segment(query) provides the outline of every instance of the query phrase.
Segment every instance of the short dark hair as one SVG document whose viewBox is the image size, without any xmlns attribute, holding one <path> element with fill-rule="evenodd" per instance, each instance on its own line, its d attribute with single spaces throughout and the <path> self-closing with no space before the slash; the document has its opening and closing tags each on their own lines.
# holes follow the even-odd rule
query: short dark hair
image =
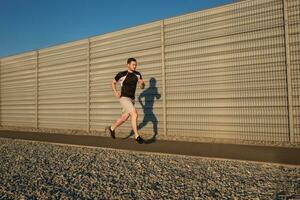
<svg viewBox="0 0 300 200">
<path fill-rule="evenodd" d="M 129 64 L 133 61 L 136 62 L 136 59 L 134 58 L 128 58 L 127 63 L 128 64 Z"/>
</svg>

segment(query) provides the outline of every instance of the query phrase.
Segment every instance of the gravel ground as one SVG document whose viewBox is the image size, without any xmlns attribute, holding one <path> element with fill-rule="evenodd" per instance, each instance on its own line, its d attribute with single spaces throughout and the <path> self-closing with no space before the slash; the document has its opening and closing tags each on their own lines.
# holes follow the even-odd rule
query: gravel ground
<svg viewBox="0 0 300 200">
<path fill-rule="evenodd" d="M 0 150 L 1 154 L 0 171 L 0 199 L 296 199 L 300 197 L 300 176 L 300 166 L 282 166 L 273 164 L 231 160 L 226 160 L 177 155 L 173 155 L 110 149 L 104 148 L 63 145 L 31 141 L 0 138 Z"/>
</svg>

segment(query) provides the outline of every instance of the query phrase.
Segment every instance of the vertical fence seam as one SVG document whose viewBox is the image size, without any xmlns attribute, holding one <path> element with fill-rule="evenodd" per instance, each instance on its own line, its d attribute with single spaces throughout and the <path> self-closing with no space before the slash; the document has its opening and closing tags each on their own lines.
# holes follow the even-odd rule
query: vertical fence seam
<svg viewBox="0 0 300 200">
<path fill-rule="evenodd" d="M 288 3 L 287 0 L 282 0 L 283 2 L 283 15 L 284 29 L 285 49 L 285 54 L 286 74 L 287 88 L 288 108 L 288 115 L 289 135 L 289 140 L 292 144 L 294 141 L 294 132 L 293 113 L 293 109 L 292 92 L 292 88 L 291 71 L 290 54 L 289 35 L 288 7 Z"/>
<path fill-rule="evenodd" d="M 1 90 L 1 58 L 0 60 L 0 127 L 2 127 L 2 108 L 1 97 L 2 99 Z"/>
<path fill-rule="evenodd" d="M 162 77 L 163 95 L 163 121 L 164 135 L 167 136 L 167 124 L 166 107 L 166 84 L 165 61 L 165 46 L 164 41 L 165 43 L 164 32 L 164 20 L 161 20 L 161 44 L 162 68 Z"/>
<path fill-rule="evenodd" d="M 90 131 L 90 38 L 88 38 L 87 43 L 88 41 L 87 56 L 87 132 L 89 135 Z"/>
<path fill-rule="evenodd" d="M 35 70 L 36 72 L 35 77 L 36 75 L 35 79 L 36 79 L 35 83 L 36 81 L 36 89 L 35 94 L 36 92 L 35 99 L 35 113 L 36 129 L 40 128 L 38 126 L 38 76 L 39 60 L 39 53 L 40 52 L 36 51 L 36 70 Z"/>
</svg>

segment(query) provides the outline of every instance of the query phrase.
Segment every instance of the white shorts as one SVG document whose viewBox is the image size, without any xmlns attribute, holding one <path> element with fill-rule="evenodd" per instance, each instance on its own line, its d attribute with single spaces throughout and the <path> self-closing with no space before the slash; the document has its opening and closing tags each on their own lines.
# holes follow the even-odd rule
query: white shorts
<svg viewBox="0 0 300 200">
<path fill-rule="evenodd" d="M 126 113 L 130 113 L 135 110 L 134 104 L 135 106 L 135 100 L 131 99 L 132 98 L 122 96 L 122 97 L 119 98 L 120 103 L 123 109 L 122 110 L 122 114 Z"/>
</svg>

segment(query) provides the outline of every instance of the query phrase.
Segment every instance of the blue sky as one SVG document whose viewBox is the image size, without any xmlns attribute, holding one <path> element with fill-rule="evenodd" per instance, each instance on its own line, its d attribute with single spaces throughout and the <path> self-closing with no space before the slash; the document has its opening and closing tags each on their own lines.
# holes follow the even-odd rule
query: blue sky
<svg viewBox="0 0 300 200">
<path fill-rule="evenodd" d="M 24 52 L 44 48 L 58 44 L 64 43 L 77 40 L 134 26 L 187 13 L 227 4 L 233 2 L 233 0 L 0 0 L 0 57 L 18 54 Z"/>
</svg>

